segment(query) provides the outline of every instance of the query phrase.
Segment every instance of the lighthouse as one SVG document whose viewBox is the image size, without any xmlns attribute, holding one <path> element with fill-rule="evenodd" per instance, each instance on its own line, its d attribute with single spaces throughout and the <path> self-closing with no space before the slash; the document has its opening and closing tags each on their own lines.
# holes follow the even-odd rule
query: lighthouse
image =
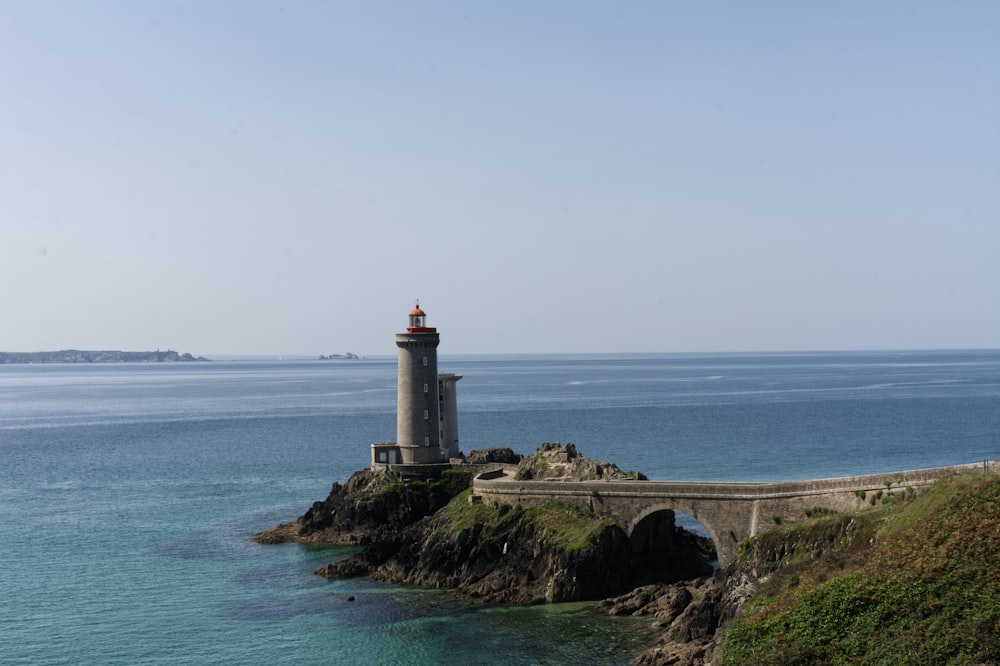
<svg viewBox="0 0 1000 666">
<path fill-rule="evenodd" d="M 438 374 L 437 349 L 440 339 L 436 328 L 427 326 L 427 316 L 418 303 L 409 313 L 406 331 L 394 335 L 398 350 L 397 373 L 397 441 L 372 444 L 372 470 L 383 470 L 391 468 L 403 472 L 406 465 L 441 465 L 461 456 L 458 438 L 456 384 L 463 376 L 451 373 Z"/>
<path fill-rule="evenodd" d="M 397 433 L 396 444 L 400 463 L 405 464 L 439 464 L 459 455 L 457 423 L 457 411 L 455 403 L 455 384 L 462 376 L 453 374 L 438 375 L 437 350 L 440 339 L 436 328 L 427 326 L 427 316 L 418 303 L 408 314 L 408 325 L 405 332 L 397 333 L 395 338 L 398 349 L 397 380 Z"/>
<path fill-rule="evenodd" d="M 439 424 L 440 411 L 437 375 L 437 349 L 440 340 L 436 328 L 426 327 L 426 315 L 418 303 L 409 314 L 409 324 L 404 333 L 397 333 L 395 337 L 398 350 L 397 381 L 397 444 L 404 464 L 441 463 Z"/>
</svg>

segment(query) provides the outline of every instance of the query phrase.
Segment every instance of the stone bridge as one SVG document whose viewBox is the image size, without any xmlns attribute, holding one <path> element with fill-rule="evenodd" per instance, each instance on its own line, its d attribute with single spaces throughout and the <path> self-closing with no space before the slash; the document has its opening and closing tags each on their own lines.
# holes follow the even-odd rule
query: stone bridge
<svg viewBox="0 0 1000 666">
<path fill-rule="evenodd" d="M 516 481 L 511 470 L 498 470 L 479 474 L 473 481 L 474 497 L 486 502 L 531 506 L 557 501 L 582 507 L 617 520 L 631 537 L 637 526 L 648 516 L 664 510 L 679 510 L 692 516 L 707 530 L 716 547 L 720 567 L 726 566 L 736 557 L 738 543 L 781 523 L 791 523 L 805 518 L 808 510 L 820 508 L 842 511 L 854 511 L 869 507 L 878 494 L 904 492 L 908 487 L 919 493 L 940 477 L 958 473 L 996 473 L 1000 468 L 997 461 L 985 461 L 980 463 L 852 477 L 780 482 L 579 481 Z"/>
</svg>

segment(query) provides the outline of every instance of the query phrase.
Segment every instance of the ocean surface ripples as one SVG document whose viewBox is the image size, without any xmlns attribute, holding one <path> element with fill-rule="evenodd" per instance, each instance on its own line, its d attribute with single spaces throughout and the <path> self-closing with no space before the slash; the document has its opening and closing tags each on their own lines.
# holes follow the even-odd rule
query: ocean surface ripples
<svg viewBox="0 0 1000 666">
<path fill-rule="evenodd" d="M 357 581 L 326 581 L 311 572 L 350 550 L 258 545 L 249 540 L 255 532 L 295 517 L 368 462 L 370 443 L 395 439 L 395 359 L 339 362 L 241 362 L 197 365 L 0 366 L 0 664 L 508 664 L 625 664 L 649 639 L 648 621 L 600 616 L 582 604 L 519 608 L 480 608 L 458 603 L 447 593 Z M 465 375 L 458 387 L 460 431 L 464 449 L 506 446 L 528 453 L 545 441 L 574 442 L 583 453 L 659 479 L 771 480 L 858 474 L 996 459 L 1000 430 L 1000 352 L 960 352 L 491 358 L 441 357 L 440 369 Z"/>
</svg>

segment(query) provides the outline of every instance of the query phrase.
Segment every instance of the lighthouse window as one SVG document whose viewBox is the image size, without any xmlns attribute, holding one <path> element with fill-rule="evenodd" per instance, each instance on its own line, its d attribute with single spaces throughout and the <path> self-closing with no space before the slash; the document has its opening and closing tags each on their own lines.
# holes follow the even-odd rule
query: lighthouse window
<svg viewBox="0 0 1000 666">
<path fill-rule="evenodd" d="M 423 416 L 424 420 L 428 420 L 429 418 L 429 412 L 428 410 L 424 410 L 423 412 Z"/>
<path fill-rule="evenodd" d="M 429 436 L 425 436 L 424 440 L 424 444 L 425 446 L 429 446 L 430 445 L 430 441 Z"/>
<path fill-rule="evenodd" d="M 428 393 L 428 385 L 429 384 L 425 383 L 423 385 L 423 391 L 424 393 Z"/>
<path fill-rule="evenodd" d="M 422 357 L 422 363 L 425 368 L 428 364 L 428 359 L 425 355 L 425 357 Z"/>
</svg>

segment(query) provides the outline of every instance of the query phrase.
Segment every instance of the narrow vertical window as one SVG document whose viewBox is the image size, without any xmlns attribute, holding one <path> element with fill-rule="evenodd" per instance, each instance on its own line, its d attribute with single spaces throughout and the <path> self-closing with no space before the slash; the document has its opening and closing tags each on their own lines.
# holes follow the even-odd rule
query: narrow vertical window
<svg viewBox="0 0 1000 666">
<path fill-rule="evenodd" d="M 428 364 L 428 359 L 425 355 L 425 357 L 422 357 L 422 363 L 425 368 Z"/>
<path fill-rule="evenodd" d="M 427 383 L 424 383 L 423 386 L 423 391 L 425 394 L 428 393 L 429 388 Z"/>
<path fill-rule="evenodd" d="M 430 442 L 429 436 L 425 436 L 424 441 L 424 446 L 429 446 Z"/>
<path fill-rule="evenodd" d="M 429 412 L 428 410 L 424 410 L 423 413 L 423 417 L 425 421 L 429 419 Z"/>
</svg>

